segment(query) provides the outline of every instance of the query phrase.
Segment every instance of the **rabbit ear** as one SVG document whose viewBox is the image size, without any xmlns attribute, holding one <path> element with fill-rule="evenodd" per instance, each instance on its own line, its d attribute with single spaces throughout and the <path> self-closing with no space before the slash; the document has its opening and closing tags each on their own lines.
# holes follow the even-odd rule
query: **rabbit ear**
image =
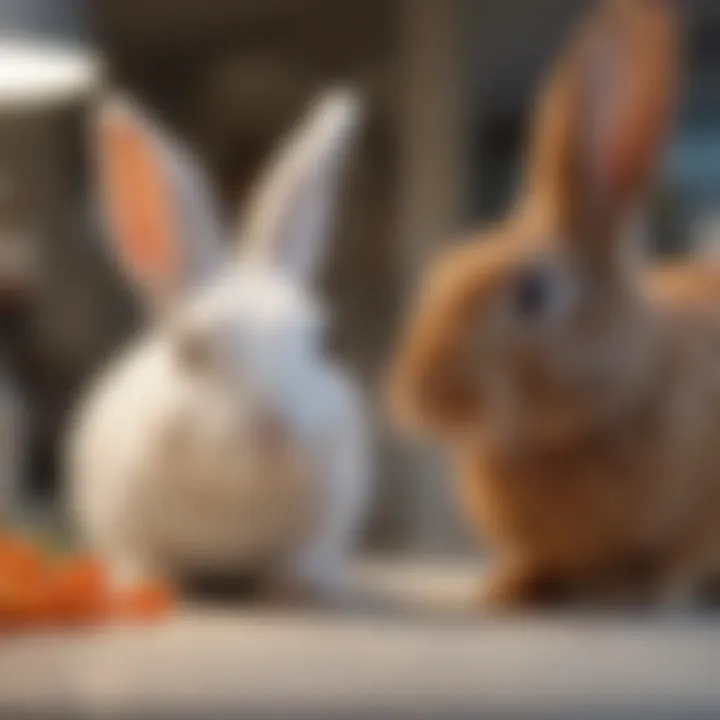
<svg viewBox="0 0 720 720">
<path fill-rule="evenodd" d="M 153 303 L 169 301 L 190 285 L 204 280 L 217 266 L 221 256 L 221 246 L 218 218 L 213 206 L 212 195 L 195 163 L 187 152 L 127 100 L 114 96 L 103 102 L 96 117 L 96 138 L 103 205 L 116 252 L 122 265 Z"/>
<path fill-rule="evenodd" d="M 573 155 L 576 144 L 580 82 L 579 47 L 585 34 L 581 34 L 567 54 L 560 61 L 551 73 L 548 81 L 540 92 L 538 106 L 531 136 L 529 170 L 527 176 L 527 189 L 523 201 L 523 212 L 534 220 L 552 223 L 563 222 L 569 212 L 576 180 L 573 176 Z"/>
<path fill-rule="evenodd" d="M 536 129 L 530 175 L 531 195 L 534 204 L 577 230 L 576 222 L 591 223 L 619 220 L 639 198 L 649 177 L 673 115 L 679 72 L 679 19 L 671 0 L 610 0 L 582 31 L 570 53 L 562 61 L 545 95 Z"/>
<path fill-rule="evenodd" d="M 652 170 L 658 153 L 668 131 L 676 99 L 679 71 L 679 19 L 671 0 L 618 0 L 607 12 L 603 29 L 596 37 L 588 51 L 588 68 L 585 85 L 583 115 L 581 120 L 587 169 L 586 192 L 595 192 L 601 205 L 618 208 L 637 199 Z"/>
<path fill-rule="evenodd" d="M 253 195 L 241 226 L 241 251 L 243 259 L 256 260 L 282 268 L 303 281 L 309 281 L 318 269 L 326 252 L 341 176 L 351 144 L 355 137 L 361 114 L 360 101 L 356 95 L 346 90 L 329 91 L 316 102 L 304 122 L 286 139 L 270 162 Z"/>
</svg>

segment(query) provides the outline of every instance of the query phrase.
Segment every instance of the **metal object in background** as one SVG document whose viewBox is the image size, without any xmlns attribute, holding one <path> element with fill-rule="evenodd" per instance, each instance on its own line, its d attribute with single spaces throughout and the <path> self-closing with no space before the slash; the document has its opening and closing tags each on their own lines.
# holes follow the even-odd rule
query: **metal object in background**
<svg viewBox="0 0 720 720">
<path fill-rule="evenodd" d="M 65 363 L 72 351 L 63 346 L 63 332 L 77 332 L 84 319 L 77 313 L 63 311 L 77 291 L 61 273 L 74 259 L 70 248 L 82 234 L 83 209 L 81 143 L 82 116 L 80 108 L 94 88 L 99 76 L 99 63 L 92 53 L 80 46 L 71 46 L 47 37 L 54 17 L 66 24 L 71 18 L 65 3 L 53 1 L 51 5 L 23 1 L 0 6 L 0 140 L 0 381 L 6 401 L 0 411 L 2 426 L 12 428 L 12 447 L 1 452 L 13 454 L 15 468 L 23 464 L 16 452 L 29 447 L 31 462 L 54 455 L 51 441 L 69 383 L 75 378 Z M 29 35 L 40 19 L 44 21 L 38 35 Z M 30 432 L 25 438 L 17 435 L 22 427 Z M 33 484 L 32 478 L 23 479 L 23 485 Z M 18 408 L 27 406 L 27 415 Z"/>
</svg>

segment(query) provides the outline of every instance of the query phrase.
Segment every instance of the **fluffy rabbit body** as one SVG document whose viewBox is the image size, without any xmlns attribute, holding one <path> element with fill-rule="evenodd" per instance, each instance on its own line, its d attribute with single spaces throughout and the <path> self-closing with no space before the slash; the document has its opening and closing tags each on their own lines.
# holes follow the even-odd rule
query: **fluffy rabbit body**
<svg viewBox="0 0 720 720">
<path fill-rule="evenodd" d="M 285 141 L 253 195 L 242 223 L 238 256 L 226 260 L 210 193 L 194 160 L 143 114 L 124 101 L 109 100 L 100 111 L 97 130 L 105 204 L 118 256 L 158 317 L 157 322 L 100 377 L 80 409 L 69 442 L 71 505 L 84 536 L 109 562 L 120 579 L 155 574 L 179 582 L 194 574 L 253 575 L 318 593 L 332 592 L 342 585 L 344 564 L 355 540 L 368 496 L 369 461 L 363 412 L 357 390 L 345 372 L 322 353 L 325 312 L 309 289 L 323 252 L 340 174 L 360 116 L 356 97 L 339 90 L 320 99 L 305 122 Z"/>
<path fill-rule="evenodd" d="M 432 266 L 421 292 L 419 306 L 400 347 L 391 385 L 394 405 L 402 420 L 447 447 L 457 469 L 459 495 L 471 522 L 494 549 L 497 563 L 481 593 L 490 606 L 505 608 L 559 600 L 605 603 L 681 606 L 720 586 L 720 266 L 702 262 L 643 268 L 631 229 L 671 120 L 680 54 L 678 19 L 669 1 L 624 0 L 603 5 L 582 29 L 543 90 L 533 135 L 527 184 L 515 211 L 505 222 L 447 253 Z"/>
</svg>

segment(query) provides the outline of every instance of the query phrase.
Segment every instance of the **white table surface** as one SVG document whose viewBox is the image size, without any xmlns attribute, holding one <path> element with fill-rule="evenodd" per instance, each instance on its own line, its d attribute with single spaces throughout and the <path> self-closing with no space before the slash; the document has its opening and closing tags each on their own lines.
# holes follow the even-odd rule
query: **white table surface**
<svg viewBox="0 0 720 720">
<path fill-rule="evenodd" d="M 384 612 L 357 609 L 345 614 L 321 615 L 298 611 L 263 611 L 246 607 L 218 610 L 190 608 L 153 627 L 0 640 L 0 717 L 140 717 L 297 717 L 520 718 L 666 718 L 675 720 L 720 717 L 720 617 L 673 619 L 542 617 L 499 621 L 467 612 L 476 574 L 469 569 L 431 566 L 372 565 L 357 571 L 358 586 L 386 605 Z"/>
</svg>

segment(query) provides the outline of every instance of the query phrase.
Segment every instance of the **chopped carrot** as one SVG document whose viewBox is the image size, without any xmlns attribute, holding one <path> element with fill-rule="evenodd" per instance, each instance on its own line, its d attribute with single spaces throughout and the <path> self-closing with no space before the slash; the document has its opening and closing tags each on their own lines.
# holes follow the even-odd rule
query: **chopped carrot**
<svg viewBox="0 0 720 720">
<path fill-rule="evenodd" d="M 53 578 L 46 574 L 37 577 L 32 581 L 16 581 L 6 582 L 3 590 L 0 594 L 0 626 L 9 627 L 15 630 L 47 626 L 58 622 L 65 612 L 59 599 Z"/>
<path fill-rule="evenodd" d="M 61 620 L 72 622 L 84 622 L 100 619 L 104 614 L 107 606 L 110 589 L 104 568 L 96 561 L 90 558 L 78 558 L 64 563 L 55 568 L 51 582 L 52 588 L 52 603 Z"/>
<path fill-rule="evenodd" d="M 16 631 L 62 624 L 89 624 L 104 620 L 134 621 L 156 619 L 166 614 L 172 605 L 170 593 L 163 584 L 150 583 L 120 591 L 113 588 L 103 565 L 92 557 L 76 556 L 52 562 L 26 540 L 0 533 L 0 631 Z"/>
<path fill-rule="evenodd" d="M 23 540 L 4 535 L 0 539 L 0 621 L 1 625 L 23 625 L 38 622 L 44 614 L 43 606 L 44 602 L 43 562 L 41 556 L 28 544 Z"/>
<path fill-rule="evenodd" d="M 120 620 L 139 621 L 156 619 L 167 614 L 172 604 L 171 596 L 166 586 L 159 583 L 148 583 L 143 585 L 120 592 L 116 596 L 112 605 L 114 617 Z"/>
<path fill-rule="evenodd" d="M 23 580 L 29 580 L 37 577 L 42 573 L 44 563 L 41 554 L 26 541 L 3 534 L 0 538 L 0 574 L 6 577 L 11 577 Z"/>
</svg>

